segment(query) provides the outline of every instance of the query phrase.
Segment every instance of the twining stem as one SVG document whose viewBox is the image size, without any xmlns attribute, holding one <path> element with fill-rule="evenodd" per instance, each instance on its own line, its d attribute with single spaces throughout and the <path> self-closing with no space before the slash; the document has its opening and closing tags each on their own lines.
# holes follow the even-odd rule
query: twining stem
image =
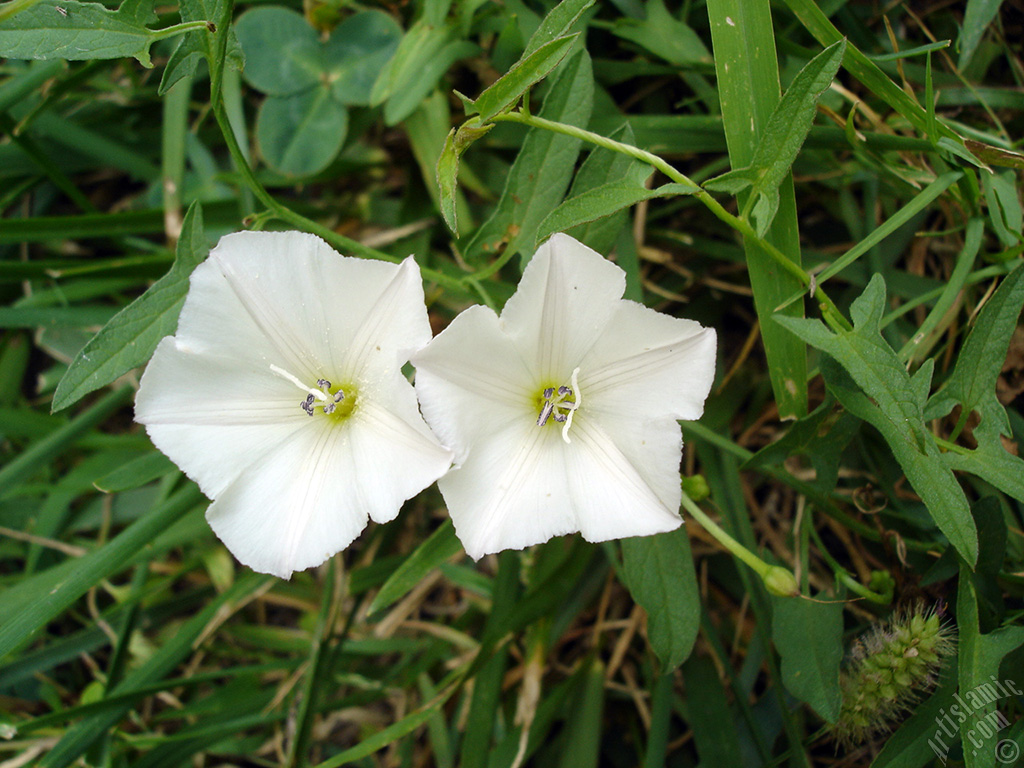
<svg viewBox="0 0 1024 768">
<path fill-rule="evenodd" d="M 213 112 L 231 156 L 248 187 L 267 210 L 262 214 L 257 215 L 257 220 L 276 218 L 320 237 L 337 250 L 363 257 L 395 263 L 401 259 L 358 242 L 295 212 L 275 199 L 256 177 L 252 168 L 242 152 L 229 121 L 223 102 L 218 100 Z M 421 273 L 426 279 L 455 290 L 465 289 L 463 281 L 428 268 L 421 267 Z"/>
<path fill-rule="evenodd" d="M 837 579 L 851 591 L 860 596 L 876 604 L 887 605 L 891 603 L 893 596 L 891 588 L 884 594 L 877 593 L 862 584 L 831 556 L 813 525 L 809 522 L 808 527 L 818 547 L 818 551 L 826 561 L 832 569 Z"/>
<path fill-rule="evenodd" d="M 491 118 L 492 122 L 514 122 L 574 137 L 604 148 L 635 158 L 653 167 L 675 182 L 692 188 L 694 196 L 719 219 L 757 245 L 782 268 L 800 282 L 804 288 L 811 289 L 814 285 L 812 276 L 791 260 L 774 245 L 760 237 L 746 219 L 734 215 L 727 210 L 709 193 L 660 157 L 637 147 L 611 139 L 578 127 L 546 119 L 521 111 L 511 111 Z M 815 288 L 814 295 L 818 302 L 823 317 L 834 330 L 849 330 L 853 328 L 820 286 Z"/>
<path fill-rule="evenodd" d="M 780 596 L 795 596 L 799 594 L 799 588 L 795 578 L 790 571 L 780 566 L 771 565 L 762 560 L 732 537 L 706 514 L 684 491 L 682 495 L 682 503 L 685 509 L 729 552 L 747 565 L 759 575 L 770 593 Z"/>
</svg>

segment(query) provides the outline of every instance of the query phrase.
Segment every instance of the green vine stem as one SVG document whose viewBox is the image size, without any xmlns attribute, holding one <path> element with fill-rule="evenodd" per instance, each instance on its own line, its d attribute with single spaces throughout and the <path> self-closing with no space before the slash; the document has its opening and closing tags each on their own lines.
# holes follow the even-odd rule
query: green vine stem
<svg viewBox="0 0 1024 768">
<path fill-rule="evenodd" d="M 838 582 L 842 583 L 852 592 L 870 601 L 880 605 L 887 605 L 891 603 L 893 596 L 893 592 L 891 579 L 887 580 L 888 587 L 884 593 L 878 593 L 863 585 L 839 563 L 834 559 L 825 546 L 813 524 L 809 523 L 807 526 L 818 547 L 818 551 L 832 569 Z"/>
<path fill-rule="evenodd" d="M 798 596 L 800 592 L 796 579 L 790 571 L 780 566 L 771 565 L 762 560 L 732 537 L 706 514 L 684 491 L 682 495 L 682 505 L 726 550 L 751 568 L 762 580 L 769 593 L 778 596 Z"/>
<path fill-rule="evenodd" d="M 637 147 L 610 139 L 578 127 L 545 119 L 522 111 L 511 111 L 493 117 L 491 122 L 512 122 L 543 129 L 580 139 L 601 147 L 635 158 L 655 168 L 674 182 L 690 187 L 694 190 L 693 195 L 719 219 L 754 243 L 806 288 L 818 302 L 823 318 L 836 331 L 851 330 L 852 327 L 823 289 L 815 285 L 812 276 L 791 260 L 771 243 L 758 236 L 748 221 L 729 212 L 709 193 L 660 157 Z"/>
</svg>

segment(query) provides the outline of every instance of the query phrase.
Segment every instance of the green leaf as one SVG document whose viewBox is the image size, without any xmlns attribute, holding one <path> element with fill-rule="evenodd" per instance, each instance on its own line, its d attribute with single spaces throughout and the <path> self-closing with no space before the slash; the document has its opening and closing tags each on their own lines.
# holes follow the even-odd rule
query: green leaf
<svg viewBox="0 0 1024 768">
<path fill-rule="evenodd" d="M 789 457 L 804 456 L 815 469 L 815 478 L 808 483 L 825 495 L 831 494 L 836 487 L 841 454 L 859 428 L 860 421 L 850 414 L 835 408 L 835 401 L 829 396 L 820 406 L 807 416 L 795 421 L 783 437 L 759 450 L 743 464 L 743 468 L 781 467 Z"/>
<path fill-rule="evenodd" d="M 452 522 L 449 518 L 403 561 L 382 586 L 369 607 L 368 614 L 372 615 L 385 609 L 403 597 L 432 571 L 461 551 L 461 544 L 456 536 Z"/>
<path fill-rule="evenodd" d="M 757 177 L 755 170 L 750 167 L 745 167 L 726 172 L 703 183 L 703 187 L 710 191 L 727 193 L 735 195 L 752 186 Z"/>
<path fill-rule="evenodd" d="M 957 596 L 958 662 L 959 702 L 968 718 L 959 726 L 964 749 L 964 756 L 967 768 L 994 768 L 997 743 L 1001 737 L 998 732 L 987 734 L 977 725 L 996 710 L 997 701 L 987 695 L 987 690 L 992 688 L 992 679 L 998 680 L 999 668 L 1004 657 L 1024 644 L 1024 627 L 1016 626 L 1002 627 L 984 635 L 979 628 L 978 603 L 972 573 L 966 567 L 961 567 Z"/>
<path fill-rule="evenodd" d="M 156 451 L 152 451 L 137 458 L 96 480 L 93 486 L 106 493 L 112 493 L 137 488 L 176 470 L 175 465 L 164 455 Z"/>
<path fill-rule="evenodd" d="M 335 98 L 343 104 L 369 106 L 372 88 L 381 71 L 397 50 L 402 34 L 402 29 L 387 13 L 375 10 L 367 10 L 349 17 L 332 32 L 325 46 L 326 74 Z"/>
<path fill-rule="evenodd" d="M 726 689 L 715 666 L 709 657 L 695 654 L 684 665 L 682 674 L 687 683 L 688 690 L 700 693 L 688 700 L 687 724 L 692 729 L 694 742 L 702 765 L 718 768 L 740 768 L 746 764 L 736 746 L 741 743 L 735 717 L 727 697 Z"/>
<path fill-rule="evenodd" d="M 779 187 L 787 175 L 809 132 L 815 116 L 818 98 L 831 84 L 841 64 L 846 46 L 845 39 L 828 47 L 804 66 L 794 79 L 771 115 L 759 139 L 751 164 L 756 177 L 750 195 L 758 200 L 753 209 L 758 235 L 764 237 L 777 211 Z"/>
<path fill-rule="evenodd" d="M 605 686 L 605 669 L 603 664 L 596 658 L 589 663 L 584 683 L 579 689 L 577 700 L 567 709 L 567 720 L 559 765 L 563 768 L 596 768 L 599 764 L 602 739 L 602 713 L 604 708 Z"/>
<path fill-rule="evenodd" d="M 61 564 L 22 580 L 15 586 L 6 589 L 0 597 L 0 614 L 6 617 L 0 627 L 0 658 L 4 657 L 31 637 L 40 629 L 63 612 L 87 591 L 102 580 L 124 569 L 131 562 L 131 558 L 188 510 L 200 502 L 202 497 L 195 486 L 189 485 L 146 514 L 103 546 L 79 558 L 65 560 Z"/>
<path fill-rule="evenodd" d="M 177 248 L 175 261 L 168 273 L 148 289 L 145 293 L 115 315 L 78 354 L 59 383 L 53 399 L 52 411 L 62 410 L 91 392 L 110 383 L 120 376 L 147 361 L 163 337 L 174 333 L 181 307 L 188 289 L 188 279 L 193 269 L 207 256 L 208 248 L 204 233 L 201 207 L 196 202 L 186 214 Z"/>
<path fill-rule="evenodd" d="M 772 638 L 781 658 L 781 672 L 784 685 L 789 692 L 809 705 L 826 721 L 834 723 L 839 716 L 842 700 L 839 682 L 839 675 L 843 654 L 843 603 L 840 599 L 829 602 L 814 602 L 805 599 L 785 597 L 772 597 Z"/>
<path fill-rule="evenodd" d="M 988 209 L 988 215 L 994 230 L 1004 247 L 1010 248 L 1019 244 L 1022 239 L 1022 227 L 1024 220 L 1020 202 L 1017 197 L 1017 188 L 1015 176 L 1012 172 L 996 173 L 989 172 L 980 174 Z"/>
<path fill-rule="evenodd" d="M 253 87 L 269 96 L 288 96 L 307 91 L 320 84 L 326 72 L 324 51 L 315 31 L 300 13 L 278 6 L 261 6 L 248 11 L 240 16 L 235 26 L 236 34 L 245 56 L 244 78 Z"/>
<path fill-rule="evenodd" d="M 256 131 L 260 153 L 267 163 L 282 174 L 296 176 L 308 176 L 323 170 L 333 161 L 346 139 L 348 124 L 348 112 L 346 107 L 337 101 L 327 87 L 317 87 L 302 93 L 283 97 L 271 96 L 264 101 L 257 116 Z"/>
<path fill-rule="evenodd" d="M 986 30 L 998 13 L 1003 0 L 967 0 L 960 36 L 957 44 L 960 51 L 957 68 L 962 71 L 970 62 Z"/>
<path fill-rule="evenodd" d="M 557 206 L 569 184 L 579 150 L 580 140 L 541 129 L 531 129 L 509 173 L 499 202 L 491 216 L 477 231 L 465 248 L 466 259 L 472 263 L 479 263 L 504 246 L 529 256 L 541 221 Z M 585 50 L 562 63 L 539 115 L 544 118 L 576 126 L 586 126 L 590 116 L 594 84 L 590 58 Z"/>
<path fill-rule="evenodd" d="M 731 167 L 740 170 L 752 165 L 762 135 L 780 100 L 780 84 L 769 0 L 710 0 L 707 4 L 711 30 L 722 120 Z M 781 419 L 798 418 L 807 413 L 807 370 L 806 347 L 771 320 L 780 311 L 792 317 L 803 317 L 802 299 L 777 310 L 787 298 L 804 289 L 799 281 L 783 269 L 755 243 L 744 239 L 744 250 L 773 392 Z M 779 210 L 765 238 L 798 266 L 801 262 L 801 246 L 791 174 L 779 186 Z M 740 209 L 745 208 L 749 192 L 739 194 Z"/>
<path fill-rule="evenodd" d="M 439 190 L 439 205 L 445 223 L 455 236 L 458 237 L 457 196 L 458 170 L 460 158 L 455 148 L 455 141 L 457 129 L 453 128 L 446 137 L 437 163 L 436 174 Z"/>
<path fill-rule="evenodd" d="M 537 244 L 556 232 L 565 232 L 573 227 L 598 220 L 642 201 L 657 198 L 693 194 L 696 190 L 693 186 L 671 183 L 651 190 L 628 181 L 618 181 L 605 184 L 564 201 L 542 221 L 537 230 Z"/>
<path fill-rule="evenodd" d="M 710 67 L 713 63 L 712 56 L 698 35 L 690 26 L 674 17 L 666 8 L 663 0 L 649 0 L 646 4 L 646 18 L 642 20 L 625 18 L 617 20 L 612 30 L 618 37 L 634 42 L 673 65 L 678 67 L 691 68 L 698 66 Z"/>
<path fill-rule="evenodd" d="M 98 3 L 89 3 L 76 0 L 42 0 L 0 22 L 0 57 L 20 59 L 53 59 L 82 60 L 133 57 L 146 67 L 152 66 L 149 53 L 150 46 L 158 38 L 153 31 L 146 28 L 138 18 L 138 6 L 131 0 L 126 0 L 119 11 L 112 11 Z"/>
<path fill-rule="evenodd" d="M 483 91 L 473 104 L 479 115 L 479 120 L 483 123 L 490 121 L 494 116 L 514 106 L 526 91 L 549 74 L 564 58 L 579 36 L 578 33 L 553 40 L 519 61 L 504 75 Z"/>
<path fill-rule="evenodd" d="M 933 436 L 925 424 L 924 408 L 930 385 L 932 371 L 931 360 L 911 378 L 879 331 L 879 324 L 885 309 L 885 282 L 877 273 L 851 307 L 854 330 L 832 333 L 821 321 L 777 316 L 777 321 L 808 343 L 825 352 L 845 369 L 852 381 L 846 378 L 832 361 L 827 358 L 820 364 L 829 389 L 850 412 L 871 424 L 881 432 L 914 489 L 922 498 L 935 522 L 964 559 L 974 565 L 978 551 L 977 533 L 964 492 L 943 459 Z"/>
<path fill-rule="evenodd" d="M 681 526 L 676 531 L 645 537 L 635 537 L 622 540 L 623 572 L 627 586 L 636 603 L 645 609 L 648 619 L 648 637 L 652 647 L 660 662 L 662 674 L 669 672 L 685 662 L 692 649 L 700 626 L 700 598 L 686 526 Z"/>
<path fill-rule="evenodd" d="M 185 215 L 173 265 L 167 273 L 148 290 L 119 312 L 80 351 L 58 385 L 53 397 L 52 411 L 61 411 L 94 390 L 106 385 L 149 360 L 161 339 L 174 333 L 188 286 L 188 276 L 205 257 L 209 251 L 203 229 L 203 210 L 196 202 Z"/>
<path fill-rule="evenodd" d="M 520 61 L 528 57 L 540 48 L 556 39 L 567 35 L 585 11 L 593 5 L 596 0 L 563 0 L 547 13 L 529 39 L 522 54 Z"/>
<path fill-rule="evenodd" d="M 981 477 L 1024 503 L 1024 461 L 1006 451 L 1002 445 L 1001 436 L 1012 437 L 1012 432 L 1006 410 L 997 398 L 996 384 L 1024 303 L 1024 265 L 1018 265 L 1004 280 L 982 309 L 959 355 L 953 372 L 941 390 L 928 401 L 924 414 L 928 419 L 945 417 L 958 404 L 961 408 L 961 424 L 975 411 L 981 420 L 973 433 L 978 446 L 975 450 L 948 451 L 943 457 L 950 468 L 968 471 Z"/>
<path fill-rule="evenodd" d="M 460 157 L 471 144 L 491 130 L 495 126 L 492 124 L 480 127 L 475 117 L 463 123 L 458 129 L 452 129 L 446 137 L 437 166 L 437 177 L 439 189 L 441 212 L 448 227 L 457 237 L 458 233 L 457 208 L 457 187 Z"/>
<path fill-rule="evenodd" d="M 422 100 L 432 93 L 441 78 L 456 61 L 477 54 L 479 46 L 462 39 L 452 24 L 436 27 L 427 23 L 425 19 L 420 19 L 407 30 L 398 45 L 397 49 L 374 83 L 370 96 L 370 106 L 376 106 L 385 102 L 385 122 L 389 125 L 394 125 L 402 121 L 416 110 Z"/>
</svg>

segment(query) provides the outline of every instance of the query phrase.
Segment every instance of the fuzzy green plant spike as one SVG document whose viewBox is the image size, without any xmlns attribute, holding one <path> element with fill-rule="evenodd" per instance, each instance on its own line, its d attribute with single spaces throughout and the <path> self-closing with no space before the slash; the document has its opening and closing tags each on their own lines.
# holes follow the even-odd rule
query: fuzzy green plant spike
<svg viewBox="0 0 1024 768">
<path fill-rule="evenodd" d="M 831 728 L 832 738 L 845 747 L 859 745 L 891 730 L 899 721 L 899 717 L 921 698 L 922 694 L 932 688 L 945 658 L 954 652 L 956 643 L 954 631 L 949 624 L 943 623 L 940 609 L 918 605 L 898 611 L 887 621 L 876 626 L 855 641 L 840 679 L 843 701 L 839 718 Z"/>
</svg>

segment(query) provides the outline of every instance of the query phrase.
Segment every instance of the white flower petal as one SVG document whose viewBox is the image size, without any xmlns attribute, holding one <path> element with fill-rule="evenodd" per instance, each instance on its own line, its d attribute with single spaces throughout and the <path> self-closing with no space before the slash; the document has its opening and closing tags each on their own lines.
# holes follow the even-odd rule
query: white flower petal
<svg viewBox="0 0 1024 768">
<path fill-rule="evenodd" d="M 315 379 L 332 366 L 322 317 L 319 324 L 315 319 L 322 308 L 315 285 L 322 265 L 340 257 L 318 238 L 298 232 L 241 232 L 224 237 L 192 274 L 189 291 L 180 316 L 176 335 L 181 349 L 220 356 L 240 363 L 267 366 L 276 364 L 302 379 Z"/>
<path fill-rule="evenodd" d="M 490 440 L 476 445 L 461 468 L 452 470 L 437 482 L 447 504 L 458 536 L 468 554 L 475 559 L 506 549 L 520 549 L 579 529 L 566 481 L 565 447 L 558 430 L 538 427 L 534 424 L 517 422 L 494 434 Z"/>
<path fill-rule="evenodd" d="M 381 522 L 395 518 L 402 503 L 434 481 L 450 464 L 451 452 L 440 446 L 419 414 L 413 388 L 400 372 L 410 352 L 429 340 L 430 332 L 418 267 L 411 258 L 399 265 L 342 257 L 317 237 L 294 233 L 241 233 L 223 238 L 208 260 L 195 269 L 175 337 L 162 340 L 140 384 L 136 412 L 157 446 L 173 459 L 214 501 L 207 513 L 212 527 L 240 560 L 258 570 L 284 576 L 319 563 L 349 544 L 372 518 Z M 342 409 L 330 416 L 327 405 Z"/>
<path fill-rule="evenodd" d="M 420 269 L 411 255 L 397 267 L 372 260 L 352 259 L 360 265 L 372 265 L 373 276 L 364 266 L 347 266 L 348 282 L 343 290 L 336 293 L 333 284 L 320 293 L 331 307 L 332 327 L 340 330 L 343 322 L 351 323 L 350 317 L 363 318 L 359 326 L 343 334 L 347 348 L 342 366 L 343 371 L 354 377 L 366 379 L 384 375 L 405 363 L 411 355 L 429 342 L 432 335 L 426 308 Z M 377 291 L 377 284 L 384 275 L 391 276 Z M 357 283 L 356 269 L 363 274 Z"/>
<path fill-rule="evenodd" d="M 594 251 L 568 236 L 557 233 L 541 246 L 527 266 L 516 292 L 507 302 L 501 316 L 502 323 L 521 351 L 523 358 L 530 361 L 542 378 L 565 380 L 605 331 L 625 289 L 625 276 L 623 271 Z"/>
<path fill-rule="evenodd" d="M 713 379 L 716 335 L 698 324 L 661 315 L 638 304 L 621 300 L 625 273 L 568 236 L 557 235 L 538 250 L 496 324 L 494 314 L 482 308 L 469 309 L 413 359 L 417 367 L 417 387 L 426 421 L 455 452 L 458 466 L 438 482 L 461 541 L 471 556 L 525 547 L 575 530 L 591 541 L 655 534 L 679 527 L 681 431 L 676 418 L 698 418 Z"/>
<path fill-rule="evenodd" d="M 464 311 L 425 348 L 412 357 L 412 362 L 416 369 L 416 386 L 424 416 L 442 442 L 454 450 L 456 463 L 460 464 L 472 444 L 487 437 L 513 420 L 529 419 L 535 407 L 530 392 L 541 385 L 519 356 L 515 347 L 500 327 L 498 317 L 487 307 L 475 306 Z"/>
<path fill-rule="evenodd" d="M 349 435 L 347 448 L 350 464 L 346 470 L 360 505 L 374 522 L 385 523 L 396 517 L 403 502 L 433 483 L 449 469 L 453 453 L 441 445 L 427 427 L 419 413 L 414 392 L 406 380 L 396 373 L 399 380 L 388 394 L 378 393 L 358 406 L 344 426 Z"/>
<path fill-rule="evenodd" d="M 678 424 L 669 421 L 669 427 L 647 424 L 649 437 L 639 441 L 636 434 L 615 432 L 615 441 L 601 426 L 581 415 L 576 418 L 572 449 L 565 451 L 569 488 L 579 519 L 579 529 L 585 539 L 594 542 L 660 533 L 676 529 L 682 523 L 677 511 L 680 500 L 679 464 L 681 456 L 681 437 Z"/>
<path fill-rule="evenodd" d="M 622 301 L 615 312 L 605 332 L 589 352 L 578 379 L 586 400 L 583 408 L 596 412 L 649 418 L 660 417 L 693 420 L 702 416 L 704 402 L 712 386 L 715 370 L 716 332 L 690 320 L 671 317 L 630 301 Z"/>
<path fill-rule="evenodd" d="M 404 502 L 435 481 L 450 466 L 451 452 L 439 445 L 418 414 L 412 387 L 396 373 L 398 379 L 384 398 L 364 396 L 349 418 L 339 424 L 323 418 L 300 417 L 301 428 L 279 441 L 246 467 L 218 497 L 206 513 L 211 526 L 239 561 L 257 570 L 288 578 L 292 572 L 314 566 L 350 544 L 365 526 L 368 518 L 380 523 L 393 520 Z M 264 440 L 267 434 L 253 430 L 251 438 Z M 394 411 L 380 404 L 385 399 Z"/>
<path fill-rule="evenodd" d="M 243 472 L 207 509 L 207 519 L 215 532 L 237 559 L 257 571 L 288 578 L 292 572 L 318 565 L 353 541 L 366 526 L 368 511 L 361 503 L 346 457 L 347 430 L 334 428 L 325 419 L 295 432 Z"/>
<path fill-rule="evenodd" d="M 273 363 L 302 379 L 330 376 L 354 378 L 375 361 L 385 369 L 399 365 L 431 338 L 418 265 L 411 257 L 400 265 L 339 255 L 318 237 L 301 232 L 240 232 L 222 238 L 208 260 L 195 269 L 176 335 L 182 343 L 198 351 L 210 351 L 237 359 Z"/>
<path fill-rule="evenodd" d="M 146 425 L 148 433 L 156 446 L 169 457 L 211 497 L 215 497 L 247 467 L 303 426 L 306 415 L 300 409 L 301 394 L 294 385 L 273 375 L 269 369 L 246 367 L 237 362 L 204 354 L 183 352 L 175 338 L 167 337 L 161 341 L 141 380 L 135 407 L 136 420 Z"/>
</svg>

